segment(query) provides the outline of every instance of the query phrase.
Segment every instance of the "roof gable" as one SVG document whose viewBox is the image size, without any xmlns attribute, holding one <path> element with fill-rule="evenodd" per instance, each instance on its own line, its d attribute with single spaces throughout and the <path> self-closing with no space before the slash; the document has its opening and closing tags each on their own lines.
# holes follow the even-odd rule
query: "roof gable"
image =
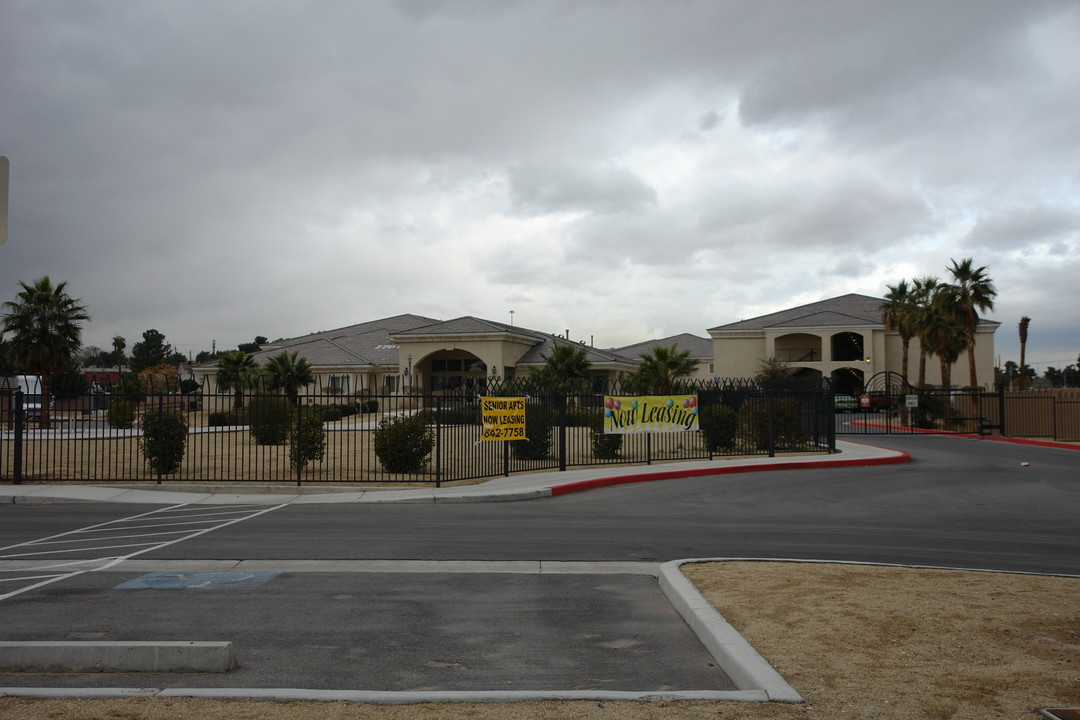
<svg viewBox="0 0 1080 720">
<path fill-rule="evenodd" d="M 820 322 L 831 317 L 844 325 L 879 325 L 883 323 L 880 307 L 885 301 L 879 298 L 857 294 L 848 294 L 780 311 L 712 328 L 708 332 L 736 330 L 762 330 L 773 327 L 805 327 L 813 325 L 829 325 L 829 322 Z M 807 321 L 812 316 L 818 316 L 815 322 Z"/>
</svg>

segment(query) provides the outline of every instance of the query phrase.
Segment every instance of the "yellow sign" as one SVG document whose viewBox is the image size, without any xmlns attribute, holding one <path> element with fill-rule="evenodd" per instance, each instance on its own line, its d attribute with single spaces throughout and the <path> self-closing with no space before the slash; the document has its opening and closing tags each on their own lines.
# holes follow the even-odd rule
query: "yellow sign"
<svg viewBox="0 0 1080 720">
<path fill-rule="evenodd" d="M 652 433 L 694 431 L 698 430 L 698 403 L 696 395 L 680 395 L 678 396 L 632 396 L 626 397 L 606 396 L 604 407 L 604 432 L 610 434 Z"/>
<path fill-rule="evenodd" d="M 481 397 L 482 441 L 497 441 L 522 440 L 526 439 L 525 427 L 526 423 L 525 416 L 526 399 L 522 397 Z"/>
</svg>

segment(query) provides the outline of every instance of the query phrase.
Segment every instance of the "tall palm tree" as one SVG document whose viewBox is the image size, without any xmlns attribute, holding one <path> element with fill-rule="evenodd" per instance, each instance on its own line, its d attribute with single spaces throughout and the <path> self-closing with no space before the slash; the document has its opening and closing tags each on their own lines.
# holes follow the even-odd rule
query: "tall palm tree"
<svg viewBox="0 0 1080 720">
<path fill-rule="evenodd" d="M 906 383 L 908 379 L 909 357 L 909 348 L 911 339 L 917 336 L 917 321 L 919 309 L 918 302 L 915 291 L 906 280 L 902 280 L 896 286 L 888 285 L 888 291 L 880 308 L 883 313 L 883 319 L 886 330 L 896 332 L 900 335 L 902 344 L 902 374 Z"/>
<path fill-rule="evenodd" d="M 677 381 L 692 376 L 700 362 L 691 357 L 689 350 L 679 351 L 676 343 L 669 347 L 657 346 L 649 353 L 641 353 L 638 367 L 631 374 L 631 381 L 658 394 L 670 394 Z"/>
<path fill-rule="evenodd" d="M 238 409 L 244 407 L 244 392 L 254 388 L 257 383 L 259 368 L 252 357 L 238 350 L 234 350 L 223 354 L 218 360 L 216 377 L 217 387 L 220 391 L 232 390 L 234 394 L 234 408 Z"/>
<path fill-rule="evenodd" d="M 1019 390 L 1024 390 L 1027 375 L 1026 356 L 1026 346 L 1028 338 L 1028 332 L 1031 318 L 1023 315 L 1018 325 L 1020 344 L 1020 369 Z"/>
<path fill-rule="evenodd" d="M 951 370 L 967 346 L 963 314 L 957 301 L 958 287 L 950 285 L 943 285 L 938 287 L 931 301 L 925 308 L 920 317 L 920 337 L 924 339 L 929 353 L 938 357 L 940 365 L 941 383 L 944 396 L 944 418 L 947 423 L 951 415 Z"/>
<path fill-rule="evenodd" d="M 310 384 L 314 381 L 314 374 L 310 365 L 306 359 L 297 357 L 299 353 L 295 352 L 290 355 L 286 349 L 279 354 L 270 358 L 264 367 L 268 388 L 273 389 L 282 389 L 294 405 L 299 405 L 299 389 Z"/>
<path fill-rule="evenodd" d="M 45 276 L 30 284 L 19 282 L 23 290 L 18 293 L 16 301 L 5 302 L 3 307 L 6 311 L 0 332 L 12 335 L 7 349 L 10 359 L 26 372 L 41 377 L 41 404 L 40 427 L 46 430 L 51 425 L 50 410 L 52 376 L 65 370 L 70 366 L 81 345 L 81 323 L 90 320 L 85 307 L 66 293 L 66 280 L 53 286 L 49 277 Z"/>
<path fill-rule="evenodd" d="M 917 383 L 917 387 L 922 387 L 926 382 L 926 369 L 928 352 L 928 345 L 921 329 L 926 325 L 924 316 L 933 300 L 938 288 L 941 284 L 938 278 L 931 276 L 916 278 L 913 282 L 912 287 L 914 322 L 916 334 L 919 339 L 919 367 Z"/>
<path fill-rule="evenodd" d="M 112 340 L 112 344 L 118 370 L 123 368 L 122 367 L 124 356 L 124 350 L 126 347 L 126 340 L 124 337 L 117 335 Z"/>
<path fill-rule="evenodd" d="M 969 368 L 969 387 L 978 388 L 975 356 L 975 334 L 979 321 L 978 313 L 994 309 L 994 299 L 997 293 L 992 281 L 987 272 L 988 266 L 974 267 L 972 258 L 966 258 L 958 262 L 952 259 L 952 265 L 948 268 L 957 289 L 955 296 L 966 342 Z"/>
<path fill-rule="evenodd" d="M 556 342 L 553 346 L 550 355 L 540 354 L 544 361 L 544 365 L 538 368 L 532 368 L 529 373 L 534 377 L 553 384 L 562 386 L 573 384 L 577 381 L 587 381 L 591 376 L 590 372 L 591 364 L 587 357 L 589 348 L 571 343 L 560 344 Z"/>
</svg>

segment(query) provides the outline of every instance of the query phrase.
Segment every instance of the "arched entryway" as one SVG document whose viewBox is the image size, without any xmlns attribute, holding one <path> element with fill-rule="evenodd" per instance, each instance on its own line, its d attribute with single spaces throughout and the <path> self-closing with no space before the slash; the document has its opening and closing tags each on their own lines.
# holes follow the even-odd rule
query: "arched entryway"
<svg viewBox="0 0 1080 720">
<path fill-rule="evenodd" d="M 864 371 L 854 367 L 845 367 L 833 371 L 831 377 L 835 393 L 850 395 L 854 397 L 858 397 L 862 394 L 865 381 Z"/>
<path fill-rule="evenodd" d="M 487 375 L 487 365 L 474 355 L 463 350 L 443 350 L 434 353 L 424 358 L 414 369 L 425 378 L 427 388 L 433 393 L 442 394 L 472 390 L 482 386 Z"/>
</svg>

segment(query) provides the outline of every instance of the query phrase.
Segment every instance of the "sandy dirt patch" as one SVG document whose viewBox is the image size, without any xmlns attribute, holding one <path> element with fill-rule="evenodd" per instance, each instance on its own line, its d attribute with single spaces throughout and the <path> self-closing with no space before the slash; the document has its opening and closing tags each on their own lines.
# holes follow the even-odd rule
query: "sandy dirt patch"
<svg viewBox="0 0 1080 720">
<path fill-rule="evenodd" d="M 24 720 L 281 720 L 303 718 L 366 720 L 569 718 L 621 719 L 703 719 L 907 720 L 917 718 L 1036 718 L 1033 708 L 1043 706 L 1080 706 L 1080 579 L 1037 576 L 823 564 L 739 562 L 683 566 L 687 576 L 804 698 L 804 704 L 679 702 L 673 703 L 556 702 L 501 704 L 438 704 L 403 706 L 378 706 L 341 703 L 283 703 L 140 698 L 124 700 L 38 700 L 0 697 L 0 717 Z"/>
</svg>

